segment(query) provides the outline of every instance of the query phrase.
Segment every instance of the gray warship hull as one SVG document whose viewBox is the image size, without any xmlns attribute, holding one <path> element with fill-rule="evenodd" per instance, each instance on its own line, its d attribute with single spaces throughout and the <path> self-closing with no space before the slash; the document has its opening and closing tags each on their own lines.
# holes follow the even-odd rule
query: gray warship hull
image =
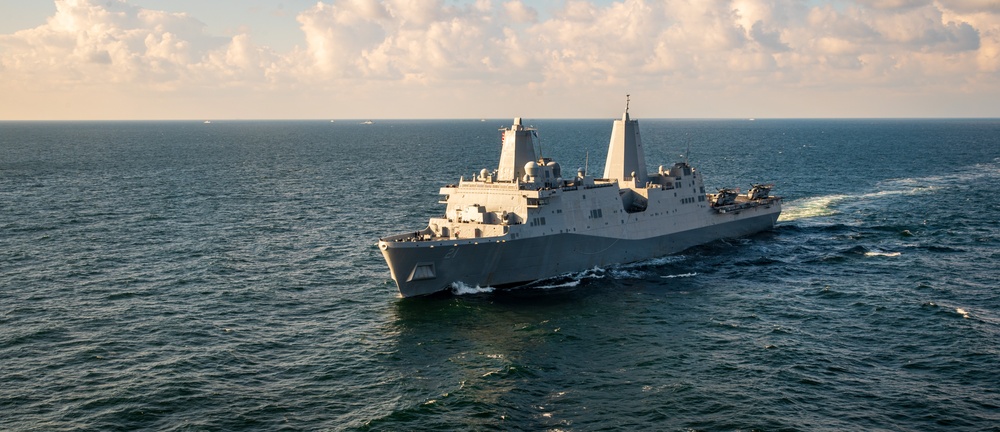
<svg viewBox="0 0 1000 432">
<path fill-rule="evenodd" d="M 380 249 L 390 267 L 390 271 L 402 297 L 422 296 L 450 289 L 453 283 L 460 282 L 469 286 L 492 287 L 516 285 L 616 264 L 631 263 L 677 253 L 689 248 L 721 239 L 738 238 L 773 228 L 780 212 L 780 201 L 767 208 L 762 207 L 742 217 L 732 218 L 698 228 L 641 239 L 627 239 L 583 234 L 567 233 L 512 240 L 504 237 L 422 242 L 397 241 L 393 236 L 381 240 Z M 723 214 L 713 216 L 723 219 Z"/>
<path fill-rule="evenodd" d="M 502 145 L 499 167 L 492 171 L 484 168 L 475 176 L 441 188 L 446 214 L 431 218 L 425 230 L 381 238 L 378 245 L 402 297 L 426 295 L 445 290 L 457 283 L 482 287 L 499 287 L 521 284 L 609 265 L 636 262 L 674 253 L 719 239 L 740 237 L 772 228 L 781 211 L 781 197 L 770 197 L 771 185 L 756 184 L 743 196 L 736 188 L 720 189 L 718 194 L 706 193 L 701 173 L 684 160 L 668 168 L 661 165 L 655 173 L 647 172 L 637 121 L 629 117 L 627 104 L 623 119 L 614 121 L 604 173 L 600 178 L 588 175 L 582 167 L 575 176 L 564 177 L 560 165 L 551 159 L 536 156 L 534 148 L 535 129 L 523 126 L 517 117 L 510 128 L 501 129 Z"/>
</svg>

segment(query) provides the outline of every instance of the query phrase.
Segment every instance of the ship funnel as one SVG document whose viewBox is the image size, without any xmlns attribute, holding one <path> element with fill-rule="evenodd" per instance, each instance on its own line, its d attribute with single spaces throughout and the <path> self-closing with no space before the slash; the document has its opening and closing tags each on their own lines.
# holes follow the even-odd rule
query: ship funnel
<svg viewBox="0 0 1000 432">
<path fill-rule="evenodd" d="M 635 181 L 642 185 L 647 182 L 647 172 L 644 157 L 644 152 L 641 142 L 637 120 L 631 120 L 628 113 L 628 107 L 620 120 L 615 120 L 608 149 L 604 178 L 617 180 L 621 182 L 626 181 Z"/>
<path fill-rule="evenodd" d="M 522 127 L 521 117 L 516 117 L 511 127 L 500 129 L 502 137 L 502 146 L 497 181 L 511 181 L 521 178 L 525 175 L 524 165 L 535 160 L 534 143 L 535 129 Z"/>
</svg>

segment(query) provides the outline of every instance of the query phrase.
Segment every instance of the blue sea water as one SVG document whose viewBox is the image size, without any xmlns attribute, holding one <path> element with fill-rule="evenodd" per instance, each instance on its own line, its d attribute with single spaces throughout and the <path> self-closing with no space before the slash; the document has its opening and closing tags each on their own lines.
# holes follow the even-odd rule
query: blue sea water
<svg viewBox="0 0 1000 432">
<path fill-rule="evenodd" d="M 500 127 L 510 120 L 335 122 L 0 122 L 0 431 L 100 430 L 1000 430 L 1000 198 L 1000 120 L 639 120 L 650 169 L 686 158 L 704 174 L 709 189 L 773 181 L 786 209 L 774 230 L 744 239 L 720 241 L 649 262 L 591 270 L 511 291 L 459 290 L 451 296 L 401 300 L 375 244 L 379 236 L 418 229 L 444 210 L 438 202 L 438 187 L 497 164 Z M 536 120 L 543 153 L 569 167 L 601 172 L 612 120 Z"/>
</svg>

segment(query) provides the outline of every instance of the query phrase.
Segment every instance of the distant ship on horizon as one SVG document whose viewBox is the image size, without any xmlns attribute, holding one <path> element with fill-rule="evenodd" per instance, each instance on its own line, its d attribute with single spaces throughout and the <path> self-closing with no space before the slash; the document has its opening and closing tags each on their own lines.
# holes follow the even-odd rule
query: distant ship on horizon
<svg viewBox="0 0 1000 432">
<path fill-rule="evenodd" d="M 523 126 L 520 118 L 515 118 L 511 127 L 502 129 L 502 146 L 498 169 L 482 169 L 478 175 L 441 188 L 446 214 L 430 219 L 426 229 L 383 237 L 377 243 L 402 297 L 433 294 L 457 285 L 504 288 L 528 284 L 535 281 L 609 265 L 640 261 L 679 252 L 717 239 L 741 237 L 773 228 L 780 213 L 782 198 L 770 196 L 771 185 L 756 184 L 744 195 L 737 189 L 723 189 L 714 194 L 706 193 L 701 173 L 684 161 L 648 174 L 637 120 L 630 119 L 627 100 L 625 113 L 613 125 L 603 177 L 593 178 L 581 168 L 574 176 L 564 176 L 560 165 L 551 159 L 535 157 L 536 129 Z"/>
</svg>

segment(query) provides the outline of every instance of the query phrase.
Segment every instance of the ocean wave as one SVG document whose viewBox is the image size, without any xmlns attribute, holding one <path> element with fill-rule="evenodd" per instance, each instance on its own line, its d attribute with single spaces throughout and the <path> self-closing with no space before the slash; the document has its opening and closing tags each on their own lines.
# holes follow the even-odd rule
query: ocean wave
<svg viewBox="0 0 1000 432">
<path fill-rule="evenodd" d="M 885 252 L 875 250 L 877 251 L 868 251 L 864 253 L 865 256 L 874 257 L 874 256 L 889 257 L 897 257 L 902 254 L 899 252 Z"/>
<path fill-rule="evenodd" d="M 596 267 L 579 272 L 568 273 L 535 281 L 517 288 L 544 289 L 570 288 L 579 286 L 583 280 L 590 279 L 601 279 L 607 276 L 607 272 L 604 268 Z"/>
<path fill-rule="evenodd" d="M 697 275 L 699 273 L 695 272 L 678 274 L 659 276 L 662 278 L 668 279 L 675 278 L 682 278 L 693 277 Z"/>
<path fill-rule="evenodd" d="M 581 280 L 572 280 L 561 283 L 550 284 L 542 285 L 534 285 L 530 288 L 537 289 L 546 289 L 569 288 L 580 286 Z"/>
<path fill-rule="evenodd" d="M 650 276 L 650 272 L 641 270 L 647 268 L 655 268 L 685 260 L 685 255 L 669 255 L 631 263 L 613 265 L 605 268 L 595 267 L 578 272 L 568 273 L 544 279 L 527 284 L 522 288 L 541 289 L 572 288 L 580 285 L 584 280 L 609 278 L 616 280 L 644 279 Z M 687 273 L 668 277 L 689 277 L 698 273 Z"/>
<path fill-rule="evenodd" d="M 626 264 L 619 264 L 610 268 L 627 269 L 649 267 L 658 267 L 663 265 L 676 263 L 687 259 L 686 255 L 677 254 L 673 255 L 668 255 Z"/>
<path fill-rule="evenodd" d="M 611 275 L 612 279 L 618 280 L 629 279 L 643 279 L 647 274 L 647 272 L 642 271 L 634 269 L 612 268 L 607 271 Z"/>
</svg>

